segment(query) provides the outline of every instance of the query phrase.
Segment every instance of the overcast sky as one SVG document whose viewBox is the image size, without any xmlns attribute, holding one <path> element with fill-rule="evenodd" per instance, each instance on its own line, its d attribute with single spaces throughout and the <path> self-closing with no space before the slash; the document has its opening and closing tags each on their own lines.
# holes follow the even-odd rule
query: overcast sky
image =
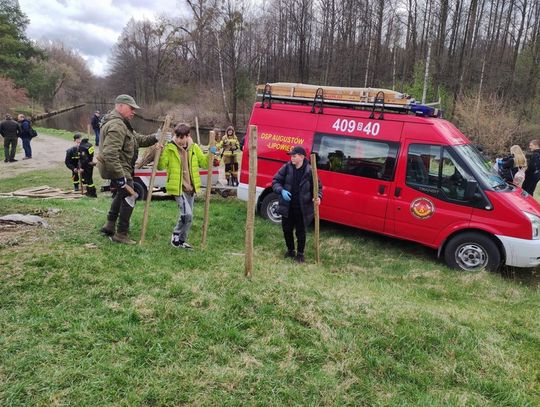
<svg viewBox="0 0 540 407">
<path fill-rule="evenodd" d="M 87 62 L 88 66 L 93 73 L 99 76 L 105 76 L 107 69 L 107 62 L 112 47 L 117 41 L 123 29 L 132 16 L 135 20 L 154 19 L 160 15 L 176 16 L 180 15 L 180 10 L 185 10 L 185 1 L 180 0 L 27 0 L 19 0 L 20 8 L 31 19 L 27 31 L 28 37 L 34 40 L 46 39 L 63 42 L 67 46 L 78 51 Z"/>
</svg>

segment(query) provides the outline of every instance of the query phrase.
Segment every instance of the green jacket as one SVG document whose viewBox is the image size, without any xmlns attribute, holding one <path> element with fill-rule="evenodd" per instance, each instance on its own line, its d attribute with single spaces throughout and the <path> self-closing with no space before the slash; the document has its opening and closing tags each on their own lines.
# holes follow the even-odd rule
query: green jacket
<svg viewBox="0 0 540 407">
<path fill-rule="evenodd" d="M 181 195 L 182 191 L 182 164 L 178 148 L 174 142 L 169 142 L 164 148 L 158 163 L 158 170 L 167 170 L 167 178 L 166 187 L 167 193 L 177 196 Z M 208 168 L 208 158 L 197 144 L 191 143 L 188 147 L 188 163 L 193 187 L 196 193 L 201 187 L 201 182 L 199 172 L 199 168 Z"/>
<path fill-rule="evenodd" d="M 141 135 L 135 132 L 128 121 L 123 118 L 116 110 L 113 110 L 104 117 L 101 129 L 101 142 L 99 154 L 97 158 L 97 164 L 101 177 L 105 179 L 116 179 L 124 177 L 128 180 L 131 180 L 134 166 L 138 153 L 139 147 L 146 147 L 154 144 L 158 141 L 154 135 Z"/>
</svg>

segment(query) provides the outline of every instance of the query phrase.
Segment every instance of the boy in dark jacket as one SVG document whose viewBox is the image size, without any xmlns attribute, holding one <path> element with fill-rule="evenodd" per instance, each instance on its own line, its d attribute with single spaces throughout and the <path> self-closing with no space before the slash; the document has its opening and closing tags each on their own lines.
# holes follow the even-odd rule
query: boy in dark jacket
<svg viewBox="0 0 540 407">
<path fill-rule="evenodd" d="M 322 186 L 319 180 L 319 192 L 318 197 L 314 199 L 313 194 L 313 184 L 311 167 L 306 157 L 306 152 L 304 148 L 300 146 L 296 146 L 287 154 L 291 157 L 290 162 L 283 165 L 280 169 L 274 176 L 272 184 L 273 191 L 280 196 L 278 212 L 282 217 L 282 227 L 287 248 L 286 257 L 294 258 L 297 262 L 301 263 L 305 262 L 304 253 L 306 238 L 306 227 L 313 221 L 314 215 L 314 204 L 319 205 L 322 198 Z M 297 247 L 295 251 L 294 237 L 293 233 L 296 229 Z"/>
</svg>

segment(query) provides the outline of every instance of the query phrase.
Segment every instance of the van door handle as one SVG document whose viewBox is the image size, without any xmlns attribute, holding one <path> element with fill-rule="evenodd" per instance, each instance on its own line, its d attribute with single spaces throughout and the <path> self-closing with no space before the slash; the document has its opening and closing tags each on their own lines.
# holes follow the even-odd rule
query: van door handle
<svg viewBox="0 0 540 407">
<path fill-rule="evenodd" d="M 378 192 L 378 193 L 382 195 L 383 194 L 385 193 L 385 188 L 387 188 L 383 185 L 379 185 Z"/>
<path fill-rule="evenodd" d="M 395 197 L 399 197 L 401 193 L 402 188 L 401 187 L 397 187 L 396 186 L 395 191 L 394 193 Z"/>
</svg>

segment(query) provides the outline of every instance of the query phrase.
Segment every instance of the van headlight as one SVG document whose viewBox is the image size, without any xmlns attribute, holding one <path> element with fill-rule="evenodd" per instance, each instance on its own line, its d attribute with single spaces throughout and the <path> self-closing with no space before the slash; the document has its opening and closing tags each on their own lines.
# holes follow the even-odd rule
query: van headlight
<svg viewBox="0 0 540 407">
<path fill-rule="evenodd" d="M 528 218 L 531 224 L 532 232 L 532 239 L 535 240 L 540 238 L 540 217 L 537 216 L 533 214 L 527 212 L 523 212 Z"/>
</svg>

